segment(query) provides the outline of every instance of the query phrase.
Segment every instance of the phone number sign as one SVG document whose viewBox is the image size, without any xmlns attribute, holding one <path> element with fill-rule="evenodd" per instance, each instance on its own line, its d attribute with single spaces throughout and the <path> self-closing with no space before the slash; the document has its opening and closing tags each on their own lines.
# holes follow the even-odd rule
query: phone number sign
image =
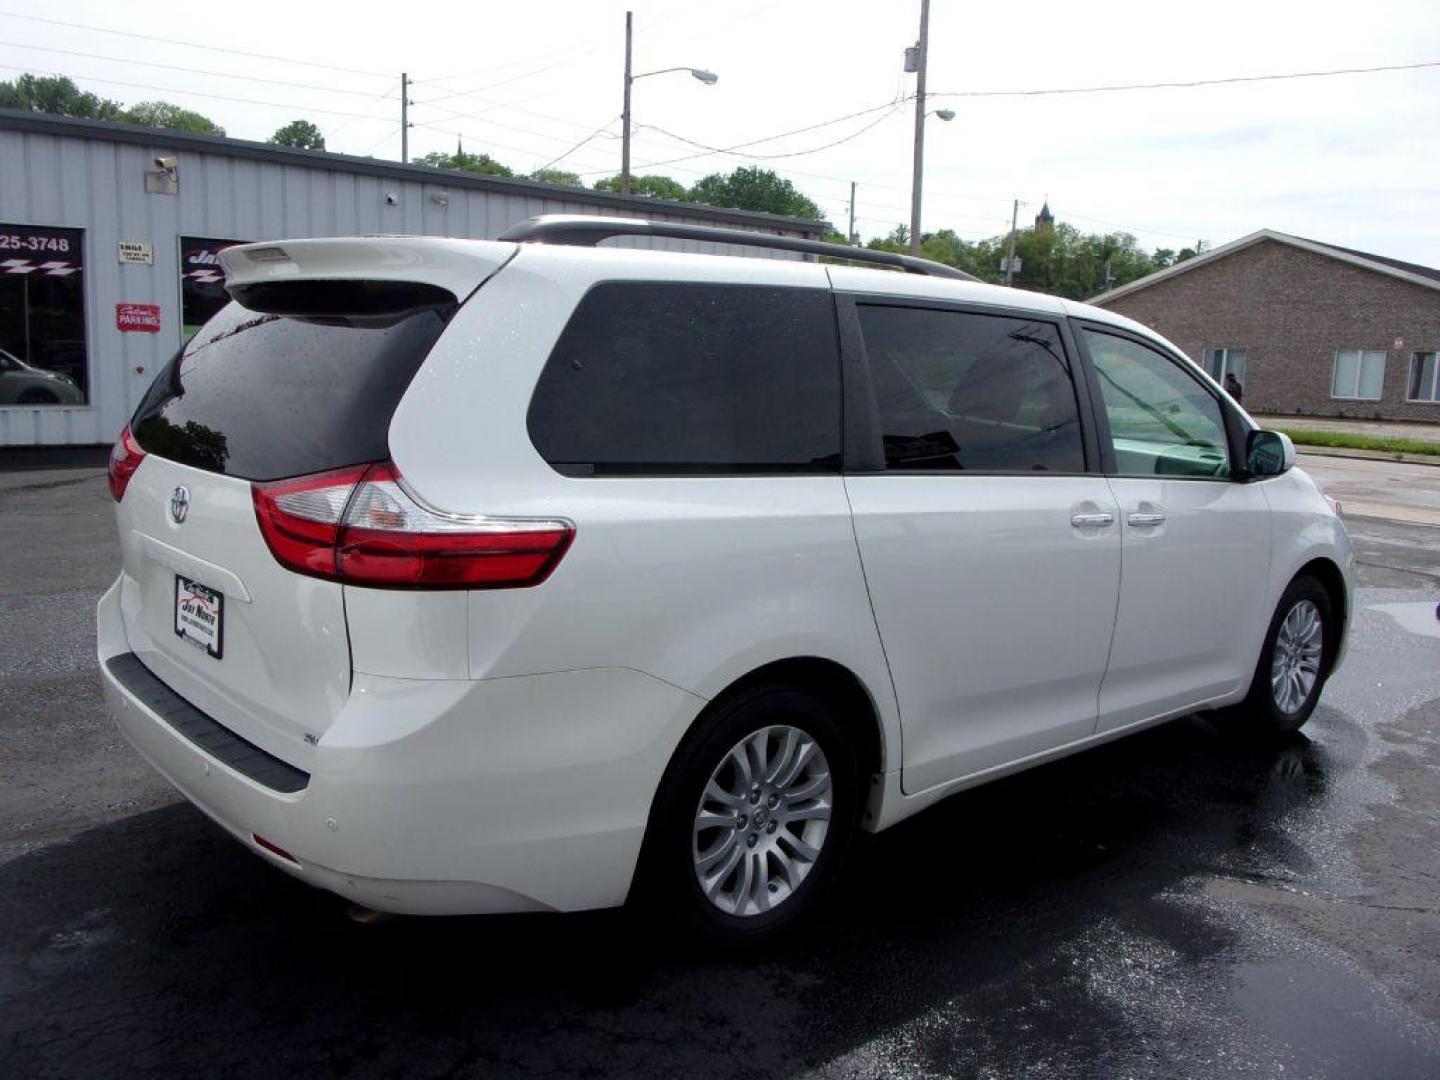
<svg viewBox="0 0 1440 1080">
<path fill-rule="evenodd" d="M 0 223 L 0 275 L 38 275 L 42 277 L 67 277 L 79 273 L 83 267 L 82 235 L 81 230 Z"/>
</svg>

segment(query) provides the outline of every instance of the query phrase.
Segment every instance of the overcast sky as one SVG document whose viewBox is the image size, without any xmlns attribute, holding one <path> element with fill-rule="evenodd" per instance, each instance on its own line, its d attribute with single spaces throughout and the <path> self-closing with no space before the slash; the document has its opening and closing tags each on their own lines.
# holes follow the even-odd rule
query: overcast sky
<svg viewBox="0 0 1440 1080">
<path fill-rule="evenodd" d="M 764 159 L 706 154 L 676 137 L 725 148 L 884 105 L 914 91 L 914 77 L 902 74 L 903 50 L 917 35 L 919 0 L 514 0 L 195 3 L 166 0 L 0 0 L 0 79 L 26 71 L 67 73 L 83 87 L 126 104 L 160 97 L 202 111 L 237 138 L 264 139 L 290 118 L 310 118 L 325 132 L 329 149 L 399 159 L 399 72 L 413 76 L 411 154 L 455 147 L 488 152 L 521 173 L 549 163 L 597 129 L 605 130 L 557 163 L 592 180 L 619 172 L 624 10 L 635 11 L 635 71 L 683 65 L 713 69 L 721 79 L 710 88 L 682 73 L 657 75 L 634 85 L 634 172 L 659 171 L 688 184 L 705 173 L 757 162 L 785 174 L 843 229 L 851 180 L 858 182 L 857 227 L 867 239 L 908 221 L 914 104 L 880 110 L 736 153 L 794 155 Z M 1087 231 L 1130 230 L 1146 248 L 1225 242 L 1263 226 L 1440 267 L 1440 66 L 1420 70 L 1184 89 L 1020 97 L 936 97 L 931 106 L 955 109 L 954 121 L 927 120 L 924 224 L 975 239 L 1008 229 L 1012 197 L 1022 199 L 1022 222 L 1047 198 L 1057 217 Z M 932 0 L 930 90 L 936 93 L 1040 89 L 1200 79 L 1440 61 L 1440 0 L 1129 2 L 1095 4 Z M 213 46 L 205 49 L 37 21 L 55 20 Z"/>
</svg>

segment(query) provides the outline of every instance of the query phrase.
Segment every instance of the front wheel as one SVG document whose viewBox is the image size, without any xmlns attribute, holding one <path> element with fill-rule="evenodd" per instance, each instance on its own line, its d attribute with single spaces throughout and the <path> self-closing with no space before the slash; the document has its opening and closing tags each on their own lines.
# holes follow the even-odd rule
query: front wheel
<svg viewBox="0 0 1440 1080">
<path fill-rule="evenodd" d="M 805 691 L 777 687 L 757 689 L 724 706 L 683 744 L 665 777 L 655 805 L 645 860 L 650 895 L 661 911 L 712 939 L 738 941 L 766 939 L 814 906 L 830 888 L 858 819 L 859 787 L 854 751 L 827 702 Z"/>
<path fill-rule="evenodd" d="M 1338 628 L 1335 624 L 1330 597 L 1318 580 L 1307 576 L 1293 580 L 1282 597 L 1270 625 L 1247 699 L 1229 712 L 1234 725 L 1243 732 L 1272 736 L 1297 732 L 1313 713 L 1328 674 Z"/>
</svg>

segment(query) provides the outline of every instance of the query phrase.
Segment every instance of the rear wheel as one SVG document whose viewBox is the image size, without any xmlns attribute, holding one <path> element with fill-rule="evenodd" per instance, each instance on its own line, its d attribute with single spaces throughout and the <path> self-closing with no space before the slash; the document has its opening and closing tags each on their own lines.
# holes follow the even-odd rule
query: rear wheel
<svg viewBox="0 0 1440 1080">
<path fill-rule="evenodd" d="M 1329 596 L 1319 581 L 1305 575 L 1294 580 L 1284 593 L 1270 624 L 1247 698 L 1227 714 L 1239 732 L 1270 736 L 1288 734 L 1299 730 L 1313 713 L 1326 680 L 1337 630 Z"/>
<path fill-rule="evenodd" d="M 733 941 L 766 939 L 813 907 L 831 887 L 858 819 L 859 789 L 854 750 L 827 703 L 809 692 L 779 687 L 753 689 L 724 706 L 683 744 L 666 775 L 653 812 L 644 868 L 649 894 L 661 911 L 710 938 Z"/>
</svg>

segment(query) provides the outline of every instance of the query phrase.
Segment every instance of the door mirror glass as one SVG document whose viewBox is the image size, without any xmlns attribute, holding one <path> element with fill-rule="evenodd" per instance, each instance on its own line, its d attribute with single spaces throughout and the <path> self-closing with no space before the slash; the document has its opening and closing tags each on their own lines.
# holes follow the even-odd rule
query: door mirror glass
<svg viewBox="0 0 1440 1080">
<path fill-rule="evenodd" d="M 1252 430 L 1247 437 L 1247 470 L 1252 476 L 1261 477 L 1279 476 L 1295 465 L 1295 449 L 1289 437 L 1283 433 L 1265 430 Z"/>
</svg>

